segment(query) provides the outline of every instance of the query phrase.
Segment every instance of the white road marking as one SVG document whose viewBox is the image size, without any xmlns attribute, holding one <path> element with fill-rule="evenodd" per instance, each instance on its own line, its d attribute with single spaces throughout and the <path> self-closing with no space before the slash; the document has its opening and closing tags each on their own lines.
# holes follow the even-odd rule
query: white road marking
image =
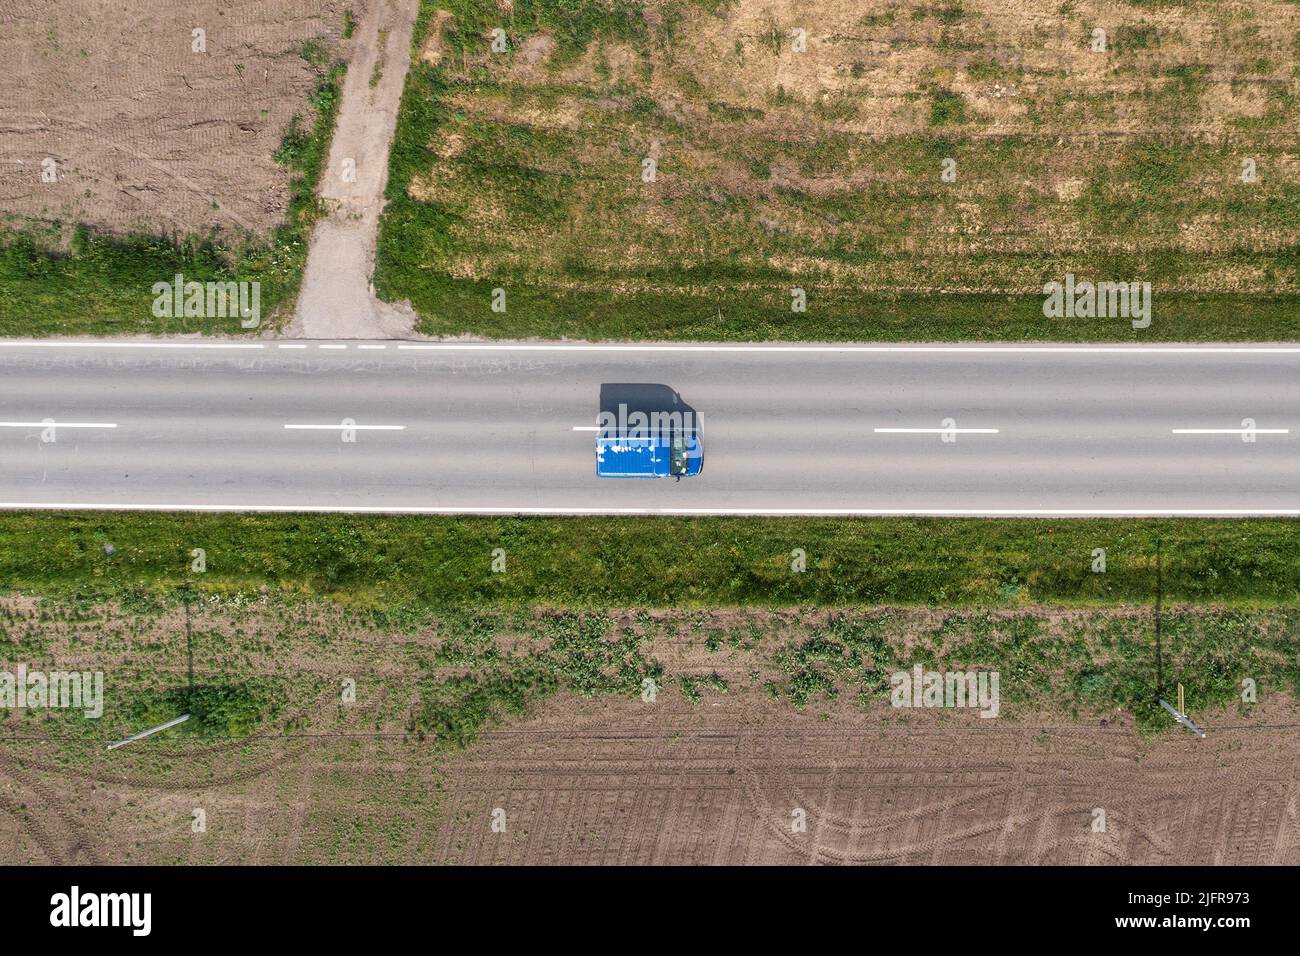
<svg viewBox="0 0 1300 956">
<path fill-rule="evenodd" d="M 342 430 L 346 429 L 355 430 L 379 430 L 396 431 L 405 430 L 406 425 L 365 425 L 355 424 L 351 425 L 337 424 L 285 424 L 283 429 L 294 430 Z"/>
<path fill-rule="evenodd" d="M 599 426 L 573 426 L 572 430 L 576 432 L 596 432 L 600 430 Z"/>
<path fill-rule="evenodd" d="M 65 428 L 113 429 L 119 426 L 114 423 L 66 422 L 45 421 L 43 422 L 0 422 L 0 427 L 29 428 L 45 428 L 50 427 Z"/>
<path fill-rule="evenodd" d="M 94 348 L 147 349 L 151 348 L 172 349 L 262 349 L 266 347 L 264 343 L 189 342 L 152 342 L 103 340 L 79 341 L 37 341 L 7 341 L 0 343 L 0 347 L 27 348 Z"/>
<path fill-rule="evenodd" d="M 856 345 L 670 344 L 586 343 L 432 343 L 397 343 L 396 348 L 402 350 L 475 351 L 632 352 L 771 353 L 852 353 L 1043 354 L 1079 354 L 1278 355 L 1300 355 L 1300 345 L 1263 346 L 1259 345 L 1173 346 L 1093 345 L 1085 346 L 1055 345 Z M 261 350 L 272 346 L 263 342 L 69 340 L 10 340 L 0 343 L 1 348 L 191 349 L 224 349 Z"/>
<path fill-rule="evenodd" d="M 874 428 L 875 433 L 894 434 L 998 434 L 1000 429 L 990 428 Z"/>
<path fill-rule="evenodd" d="M 397 514 L 460 515 L 718 516 L 935 517 L 1300 517 L 1300 506 L 1287 509 L 1169 509 L 1085 509 L 1063 508 L 1015 509 L 964 509 L 942 508 L 884 509 L 825 508 L 821 509 L 665 508 L 462 507 L 385 506 L 149 504 L 131 503 L 57 502 L 0 502 L 0 510 L 70 510 L 184 512 Z"/>
<path fill-rule="evenodd" d="M 376 344 L 360 344 L 357 349 L 366 350 L 382 350 L 387 349 L 388 345 Z"/>
<path fill-rule="evenodd" d="M 329 349 L 342 350 L 347 348 L 347 345 L 343 344 L 319 344 L 317 348 L 324 349 Z"/>
<path fill-rule="evenodd" d="M 1172 434 L 1201 434 L 1205 435 L 1216 434 L 1244 435 L 1249 434 L 1289 434 L 1289 429 L 1240 428 L 1226 428 L 1222 429 L 1206 428 L 1202 429 L 1192 428 L 1185 429 L 1173 429 Z"/>
<path fill-rule="evenodd" d="M 277 345 L 277 348 L 282 349 L 306 349 L 309 347 L 305 344 L 287 343 L 282 343 Z"/>
<path fill-rule="evenodd" d="M 454 343 L 403 343 L 396 347 L 401 350 L 482 351 L 669 352 L 796 353 L 1011 353 L 1086 354 L 1101 353 L 1136 354 L 1300 354 L 1300 346 L 1167 346 L 1026 346 L 1004 345 L 975 346 L 957 345 L 759 345 L 648 344 L 644 345 L 624 344 Z"/>
</svg>

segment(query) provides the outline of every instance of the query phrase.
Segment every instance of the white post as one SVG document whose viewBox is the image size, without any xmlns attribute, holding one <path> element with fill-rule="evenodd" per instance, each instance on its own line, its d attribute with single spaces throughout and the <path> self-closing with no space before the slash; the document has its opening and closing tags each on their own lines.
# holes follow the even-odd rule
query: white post
<svg viewBox="0 0 1300 956">
<path fill-rule="evenodd" d="M 1199 738 L 1205 738 L 1206 734 L 1201 730 L 1183 713 L 1162 698 L 1158 701 L 1166 710 L 1170 712 L 1178 723 L 1184 726 L 1192 732 Z"/>
<path fill-rule="evenodd" d="M 189 719 L 190 714 L 184 714 L 157 726 L 143 731 L 122 740 L 111 743 L 107 746 L 107 750 L 113 750 L 127 744 L 144 738 L 156 733 L 177 725 Z"/>
</svg>

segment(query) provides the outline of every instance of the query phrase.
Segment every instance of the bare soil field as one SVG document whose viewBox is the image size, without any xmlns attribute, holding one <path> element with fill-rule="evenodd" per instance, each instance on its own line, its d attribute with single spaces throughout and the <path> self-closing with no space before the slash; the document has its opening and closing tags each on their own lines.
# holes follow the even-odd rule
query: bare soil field
<svg viewBox="0 0 1300 956">
<path fill-rule="evenodd" d="M 320 79 L 309 58 L 325 62 L 344 52 L 345 10 L 361 15 L 370 0 L 209 0 L 177 6 L 145 0 L 64 0 L 53 5 L 0 0 L 0 222 L 13 226 L 30 222 L 83 224 L 118 233 L 243 237 L 265 242 L 286 217 L 291 172 L 274 159 L 293 116 L 306 113 L 308 96 Z"/>
<path fill-rule="evenodd" d="M 104 715 L 95 721 L 67 711 L 9 710 L 0 721 L 0 857 L 21 862 L 229 863 L 1300 863 L 1300 719 L 1292 692 L 1254 661 L 1240 665 L 1261 678 L 1259 704 L 1195 708 L 1211 736 L 1201 741 L 1175 727 L 1143 730 L 1133 712 L 1080 697 L 1077 676 L 1047 654 L 1023 655 L 1023 613 L 1000 612 L 993 645 L 970 644 L 974 619 L 937 610 L 902 612 L 891 618 L 890 652 L 934 666 L 999 666 L 1004 673 L 1002 713 L 989 720 L 972 711 L 894 709 L 869 672 L 842 665 L 852 655 L 833 644 L 834 622 L 827 613 L 641 612 L 572 621 L 543 611 L 504 625 L 473 616 L 389 623 L 321 602 L 284 602 L 266 596 L 196 600 L 190 609 L 87 606 L 12 596 L 0 600 L 1 665 L 104 671 Z M 1142 612 L 1073 612 L 1034 608 L 1044 632 L 1057 637 L 1125 631 Z M 1179 635 L 1175 611 L 1166 665 L 1202 700 L 1194 666 L 1210 631 Z M 1092 676 L 1113 656 L 1145 674 L 1149 648 L 1068 640 Z M 1291 616 L 1249 617 L 1249 640 L 1294 672 L 1295 633 L 1278 645 L 1268 635 Z M 195 715 L 180 728 L 110 753 L 106 741 L 172 716 L 187 705 Z M 932 658 L 937 634 L 947 655 Z M 182 696 L 191 668 L 195 691 Z M 355 701 L 340 691 L 355 680 Z M 645 698 L 647 675 L 659 691 Z"/>
<path fill-rule="evenodd" d="M 1300 861 L 1300 757 L 1295 708 L 1221 726 L 1205 741 L 1174 734 L 1142 742 L 1122 720 L 1109 723 L 1011 723 L 974 717 L 865 715 L 848 707 L 826 720 L 740 694 L 713 700 L 703 707 L 556 700 L 535 720 L 485 734 L 478 744 L 444 764 L 446 803 L 433 851 L 439 861 L 478 864 L 1294 864 Z M 492 811 L 505 810 L 505 833 L 491 830 Z M 1096 810 L 1104 811 L 1105 831 L 1093 831 Z"/>
<path fill-rule="evenodd" d="M 1300 748 L 1295 707 L 1273 708 L 1246 721 L 1210 716 L 1211 736 L 1202 741 L 1174 732 L 1155 741 L 1141 741 L 1124 722 L 1032 725 L 925 714 L 896 719 L 846 710 L 827 721 L 742 693 L 697 706 L 670 694 L 655 704 L 556 697 L 533 719 L 489 732 L 466 751 L 443 752 L 413 739 L 334 736 L 199 746 L 149 745 L 166 753 L 163 772 L 122 771 L 132 757 L 99 757 L 74 768 L 42 760 L 30 745 L 0 745 L 0 855 L 9 861 L 148 863 L 792 864 L 1300 864 Z M 191 828 L 196 807 L 206 812 L 204 833 Z M 492 828 L 499 809 L 505 832 Z M 1092 829 L 1103 810 L 1105 831 Z M 800 810 L 807 828 L 793 829 Z"/>
</svg>

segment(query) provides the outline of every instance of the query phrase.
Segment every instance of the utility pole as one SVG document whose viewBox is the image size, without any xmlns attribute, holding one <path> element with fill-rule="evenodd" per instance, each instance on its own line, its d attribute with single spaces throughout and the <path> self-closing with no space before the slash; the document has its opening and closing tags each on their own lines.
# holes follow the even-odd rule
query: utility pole
<svg viewBox="0 0 1300 956">
<path fill-rule="evenodd" d="M 1162 540 L 1157 537 L 1156 546 L 1156 593 L 1154 619 L 1156 650 L 1156 684 L 1157 698 L 1160 699 L 1163 695 L 1162 627 L 1162 599 L 1163 595 L 1162 566 Z"/>
<path fill-rule="evenodd" d="M 192 639 L 192 628 L 190 600 L 191 585 L 187 581 L 183 588 L 185 596 L 183 600 L 184 608 L 187 649 L 187 709 L 192 703 L 193 685 L 194 681 Z"/>
<path fill-rule="evenodd" d="M 1163 694 L 1162 623 L 1163 584 L 1162 567 L 1162 541 L 1157 537 L 1156 548 L 1156 593 L 1154 621 L 1156 646 L 1156 687 L 1158 704 L 1172 715 L 1174 720 L 1202 740 L 1206 735 L 1187 715 L 1185 708 L 1184 690 L 1181 681 L 1177 687 L 1177 708 L 1165 700 Z"/>
</svg>

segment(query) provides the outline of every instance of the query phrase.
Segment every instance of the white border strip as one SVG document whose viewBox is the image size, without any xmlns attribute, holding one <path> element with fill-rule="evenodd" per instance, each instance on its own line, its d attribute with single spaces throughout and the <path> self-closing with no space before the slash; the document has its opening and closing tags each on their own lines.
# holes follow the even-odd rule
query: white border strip
<svg viewBox="0 0 1300 956">
<path fill-rule="evenodd" d="M 638 508 L 484 507 L 277 505 L 255 504 L 246 505 L 105 503 L 83 502 L 0 502 L 0 510 L 30 510 L 274 513 L 465 515 L 632 516 L 648 516 L 897 517 L 1265 517 L 1300 518 L 1300 506 L 1280 509 L 1224 508 L 1186 509 L 1156 508 L 1152 509 L 1042 508 L 1035 509 L 925 508 L 899 509 L 869 508 L 772 508 Z"/>
</svg>

